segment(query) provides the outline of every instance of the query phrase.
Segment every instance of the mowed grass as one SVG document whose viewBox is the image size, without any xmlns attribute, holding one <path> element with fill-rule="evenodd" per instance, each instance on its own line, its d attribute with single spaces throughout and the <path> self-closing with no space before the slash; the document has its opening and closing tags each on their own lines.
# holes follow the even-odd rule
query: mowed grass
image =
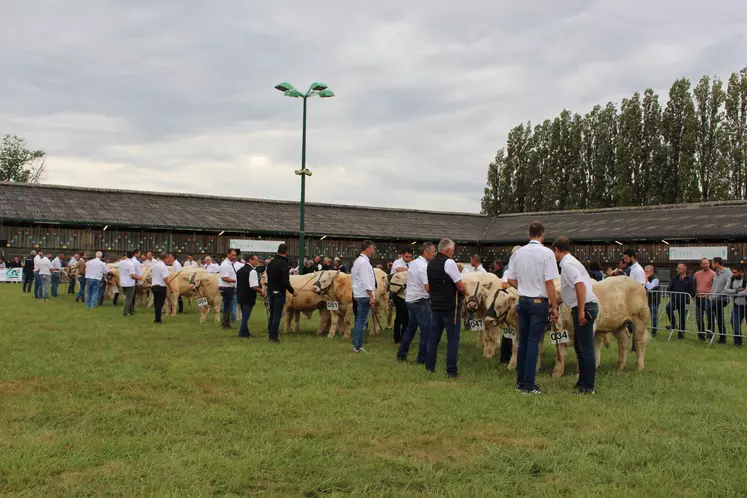
<svg viewBox="0 0 747 498">
<path fill-rule="evenodd" d="M 680 342 L 658 338 L 648 347 L 646 372 L 634 373 L 632 356 L 624 373 L 615 373 L 616 343 L 603 352 L 596 397 L 571 397 L 576 362 L 571 350 L 565 379 L 550 379 L 554 350 L 546 345 L 539 380 L 549 395 L 531 398 L 514 392 L 515 377 L 495 362 L 482 359 L 474 333 L 463 331 L 460 353 L 461 382 L 446 380 L 442 347 L 437 374 L 431 375 L 415 364 L 396 364 L 391 334 L 366 341 L 370 354 L 353 354 L 348 340 L 315 337 L 316 321 L 303 321 L 301 335 L 282 336 L 279 346 L 266 341 L 265 308 L 256 306 L 251 324 L 255 339 L 243 342 L 210 321 L 201 327 L 193 307 L 159 327 L 153 324 L 152 310 L 138 309 L 136 317 L 126 318 L 111 303 L 89 312 L 65 294 L 46 304 L 21 294 L 19 285 L 0 285 L 0 494 L 17 496 L 149 495 L 324 496 L 737 496 L 747 494 L 747 352 L 729 346 L 706 346 L 691 338 Z"/>
</svg>

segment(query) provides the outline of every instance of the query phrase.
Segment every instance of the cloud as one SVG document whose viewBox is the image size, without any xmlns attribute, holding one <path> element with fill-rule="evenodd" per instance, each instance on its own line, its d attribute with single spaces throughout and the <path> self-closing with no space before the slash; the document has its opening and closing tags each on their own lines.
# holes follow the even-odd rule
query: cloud
<svg viewBox="0 0 747 498">
<path fill-rule="evenodd" d="M 478 212 L 488 164 L 514 124 L 551 118 L 564 108 L 581 113 L 652 86 L 664 100 L 670 84 L 681 75 L 696 80 L 704 73 L 724 78 L 742 66 L 747 43 L 747 13 L 739 1 L 723 1 L 716 7 L 698 1 L 624 2 L 578 1 L 527 3 L 434 0 L 424 9 L 391 0 L 359 5 L 338 0 L 316 5 L 305 2 L 204 2 L 193 0 L 106 2 L 26 0 L 0 6 L 0 75 L 0 132 L 24 135 L 32 146 L 49 152 L 47 182 L 296 200 L 300 192 L 295 172 L 300 162 L 301 101 L 282 97 L 272 86 L 286 80 L 302 87 L 318 79 L 329 84 L 337 98 L 308 101 L 308 164 L 314 173 L 306 187 L 311 201 Z"/>
</svg>

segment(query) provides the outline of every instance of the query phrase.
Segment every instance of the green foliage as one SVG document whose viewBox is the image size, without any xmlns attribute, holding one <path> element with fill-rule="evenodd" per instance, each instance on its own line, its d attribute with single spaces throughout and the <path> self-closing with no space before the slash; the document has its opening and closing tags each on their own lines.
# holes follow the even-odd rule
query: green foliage
<svg viewBox="0 0 747 498">
<path fill-rule="evenodd" d="M 504 157 L 506 183 L 498 193 L 498 199 L 488 198 L 502 213 L 594 208 L 737 199 L 747 198 L 747 69 L 732 74 L 725 91 L 720 79 L 703 76 L 693 90 L 689 79 L 681 78 L 672 83 L 664 110 L 652 89 L 622 100 L 619 111 L 612 101 L 603 107 L 598 105 L 582 117 L 565 110 L 557 117 L 531 129 L 530 124 L 517 126 L 509 133 Z"/>
<path fill-rule="evenodd" d="M 31 183 L 36 183 L 40 181 L 45 172 L 45 153 L 40 150 L 32 151 L 27 148 L 26 139 L 12 135 L 5 135 L 0 146 L 0 181 Z"/>
<path fill-rule="evenodd" d="M 0 496 L 363 496 L 368 497 L 493 496 L 744 496 L 747 490 L 744 475 L 747 396 L 745 352 L 730 346 L 704 346 L 690 333 L 685 341 L 668 341 L 661 335 L 646 348 L 646 371 L 637 374 L 631 356 L 624 372 L 616 373 L 617 343 L 603 349 L 595 397 L 571 396 L 576 370 L 575 354 L 569 350 L 565 378 L 551 379 L 554 350 L 549 343 L 544 346 L 538 381 L 549 394 L 531 398 L 514 392 L 515 374 L 482 357 L 474 332 L 462 331 L 459 355 L 460 383 L 445 379 L 443 341 L 436 374 L 429 374 L 412 359 L 406 364 L 395 363 L 396 348 L 390 334 L 365 341 L 370 354 L 352 354 L 349 340 L 315 337 L 316 319 L 301 322 L 302 334 L 282 335 L 280 345 L 267 342 L 265 309 L 258 303 L 249 325 L 256 338 L 246 341 L 220 329 L 210 318 L 201 327 L 193 305 L 185 304 L 186 314 L 166 318 L 163 326 L 152 324 L 152 310 L 137 308 L 135 316 L 126 318 L 110 303 L 89 312 L 65 294 L 45 304 L 36 301 L 14 284 L 0 284 L 0 407 Z"/>
</svg>

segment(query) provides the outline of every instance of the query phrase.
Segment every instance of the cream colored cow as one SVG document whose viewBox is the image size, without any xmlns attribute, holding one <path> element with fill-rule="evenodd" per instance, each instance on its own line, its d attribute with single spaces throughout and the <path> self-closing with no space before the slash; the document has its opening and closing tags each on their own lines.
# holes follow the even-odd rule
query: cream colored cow
<svg viewBox="0 0 747 498">
<path fill-rule="evenodd" d="M 298 295 L 294 297 L 291 293 L 286 292 L 286 300 L 283 312 L 285 319 L 285 334 L 290 333 L 292 328 L 295 333 L 300 333 L 300 317 L 302 313 L 309 319 L 313 315 L 314 311 L 319 310 L 320 316 L 320 323 L 317 331 L 317 335 L 329 334 L 331 326 L 331 315 L 327 308 L 325 299 L 313 291 L 313 285 L 317 278 L 317 273 L 302 275 L 290 275 L 290 284 Z M 261 279 L 261 284 L 264 290 L 267 291 L 267 276 L 264 272 Z"/>
<path fill-rule="evenodd" d="M 326 271 L 316 272 L 316 278 L 311 290 L 326 302 L 337 302 L 338 310 L 330 310 L 330 325 L 328 337 L 332 338 L 336 336 L 338 330 L 341 331 L 344 337 L 350 337 L 353 313 L 352 306 L 353 299 L 352 292 L 352 279 L 350 275 L 337 271 Z"/>
</svg>

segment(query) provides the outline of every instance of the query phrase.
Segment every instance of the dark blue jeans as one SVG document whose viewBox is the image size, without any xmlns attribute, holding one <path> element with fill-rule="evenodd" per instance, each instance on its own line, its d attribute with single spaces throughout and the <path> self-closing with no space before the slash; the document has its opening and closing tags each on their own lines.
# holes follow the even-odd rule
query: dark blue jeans
<svg viewBox="0 0 747 498">
<path fill-rule="evenodd" d="M 222 298 L 222 302 L 221 311 L 224 313 L 232 312 L 233 308 L 234 300 L 235 289 L 232 287 L 220 287 L 219 290 Z"/>
<path fill-rule="evenodd" d="M 85 300 L 86 308 L 92 309 L 96 307 L 98 303 L 98 297 L 101 285 L 101 281 L 93 279 L 87 279 L 86 286 L 86 296 Z"/>
<path fill-rule="evenodd" d="M 578 308 L 575 307 L 571 309 L 574 326 L 574 348 L 576 353 L 579 369 L 579 375 L 577 386 L 582 389 L 589 390 L 594 390 L 596 370 L 596 362 L 594 348 L 594 322 L 598 315 L 598 307 L 597 303 L 587 303 L 585 307 L 587 314 L 592 317 L 584 326 L 580 325 L 578 318 Z"/>
<path fill-rule="evenodd" d="M 279 329 L 283 311 L 286 300 L 286 293 L 284 289 L 283 291 L 275 292 L 271 293 L 269 301 L 270 301 L 270 309 L 268 321 L 268 329 L 269 339 L 274 342 L 279 341 Z"/>
<path fill-rule="evenodd" d="M 522 298 L 518 301 L 519 343 L 517 363 L 517 384 L 520 389 L 536 389 L 536 367 L 539 354 L 539 347 L 547 324 L 549 309 L 549 303 L 547 299 Z"/>
<path fill-rule="evenodd" d="M 83 276 L 79 276 L 81 277 L 78 277 L 79 286 L 79 290 L 77 296 L 76 294 L 75 302 L 83 301 L 81 302 L 85 303 L 86 299 L 86 281 L 87 279 Z"/>
<path fill-rule="evenodd" d="M 719 341 L 722 342 L 726 342 L 725 330 L 726 322 L 725 324 L 724 309 L 729 302 L 723 297 L 718 296 L 708 300 L 706 308 L 709 316 L 712 317 L 713 323 L 712 333 L 715 333 L 717 326 L 720 334 Z"/>
<path fill-rule="evenodd" d="M 357 313 L 355 316 L 355 323 L 353 335 L 353 347 L 358 348 L 363 347 L 365 329 L 370 315 L 371 309 L 369 297 L 362 298 L 354 298 L 357 309 Z"/>
<path fill-rule="evenodd" d="M 41 277 L 38 271 L 33 272 L 34 280 L 34 297 L 37 298 L 41 298 L 42 296 L 42 282 Z"/>
<path fill-rule="evenodd" d="M 67 294 L 74 294 L 75 292 L 75 278 L 70 278 L 69 283 Z"/>
<path fill-rule="evenodd" d="M 658 328 L 658 312 L 660 303 L 652 301 L 648 303 L 651 316 L 652 324 L 651 329 L 652 327 L 652 335 L 656 336 L 656 332 Z"/>
<path fill-rule="evenodd" d="M 458 309 L 455 317 L 455 312 L 453 311 L 432 311 L 430 320 L 431 324 L 430 333 L 428 339 L 426 361 L 425 365 L 427 370 L 435 372 L 438 349 L 439 345 L 444 329 L 446 329 L 447 345 L 446 358 L 446 372 L 449 377 L 456 377 L 458 374 L 458 349 L 460 337 L 461 315 Z"/>
<path fill-rule="evenodd" d="M 31 272 L 23 271 L 23 285 L 22 292 L 26 293 L 27 292 L 31 292 L 34 278 L 34 276 L 33 272 Z"/>
<path fill-rule="evenodd" d="M 60 281 L 61 276 L 60 276 L 59 272 L 55 272 L 51 274 L 51 296 L 53 297 L 57 297 L 58 295 L 58 289 Z"/>
<path fill-rule="evenodd" d="M 686 316 L 687 314 L 686 309 L 687 303 L 685 296 L 673 294 L 669 303 L 667 303 L 666 312 L 669 318 L 671 328 L 683 332 L 686 330 Z M 679 325 L 676 325 L 675 312 L 678 314 L 679 320 Z"/>
<path fill-rule="evenodd" d="M 238 332 L 239 337 L 250 337 L 250 333 L 248 327 L 248 322 L 250 318 L 254 305 L 254 303 L 241 303 L 242 315 L 239 333 Z"/>
<path fill-rule="evenodd" d="M 705 338 L 704 317 L 704 312 L 707 317 L 708 330 L 713 331 L 713 316 L 709 313 L 705 313 L 708 303 L 708 297 L 696 297 L 696 319 L 700 338 Z"/>
<path fill-rule="evenodd" d="M 99 306 L 103 306 L 104 302 L 104 298 L 106 290 L 108 283 L 107 281 L 104 277 L 100 282 L 99 292 L 98 297 L 98 304 Z"/>
<path fill-rule="evenodd" d="M 430 329 L 431 310 L 429 299 L 421 299 L 413 302 L 407 303 L 409 321 L 397 353 L 397 358 L 404 361 L 406 358 L 417 329 L 420 328 L 420 338 L 417 362 L 421 364 L 425 364 L 427 353 L 428 340 Z"/>
<path fill-rule="evenodd" d="M 742 321 L 747 321 L 747 305 L 740 305 L 734 304 L 731 317 L 731 321 L 734 335 L 734 344 L 738 345 L 742 345 L 742 340 L 741 325 Z"/>
</svg>

